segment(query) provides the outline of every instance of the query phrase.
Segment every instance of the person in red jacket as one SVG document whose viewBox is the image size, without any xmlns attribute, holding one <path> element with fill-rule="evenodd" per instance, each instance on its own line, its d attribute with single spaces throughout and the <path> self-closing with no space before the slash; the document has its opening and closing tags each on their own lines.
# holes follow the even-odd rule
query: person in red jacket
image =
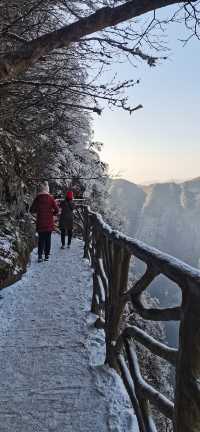
<svg viewBox="0 0 200 432">
<path fill-rule="evenodd" d="M 30 209 L 30 213 L 36 213 L 37 217 L 36 222 L 36 229 L 38 233 L 39 238 L 38 239 L 38 262 L 42 262 L 42 257 L 44 252 L 46 262 L 48 260 L 50 252 L 51 246 L 51 234 L 54 228 L 54 221 L 53 216 L 58 213 L 58 207 L 55 200 L 51 194 L 50 196 L 48 182 L 44 182 L 41 186 L 40 191 L 33 202 Z"/>
</svg>

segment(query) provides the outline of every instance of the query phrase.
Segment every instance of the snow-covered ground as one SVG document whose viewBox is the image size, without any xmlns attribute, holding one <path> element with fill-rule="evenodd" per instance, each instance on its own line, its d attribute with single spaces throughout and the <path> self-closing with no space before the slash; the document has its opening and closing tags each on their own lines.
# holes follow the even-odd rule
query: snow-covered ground
<svg viewBox="0 0 200 432">
<path fill-rule="evenodd" d="M 105 350 L 103 331 L 95 329 L 93 324 L 96 317 L 90 313 L 90 307 L 92 288 L 91 270 L 87 261 L 82 259 L 83 253 L 83 243 L 77 239 L 73 240 L 71 249 L 60 250 L 59 235 L 53 235 L 53 246 L 50 261 L 38 264 L 36 250 L 32 254 L 31 264 L 21 281 L 1 291 L 0 319 L 0 432 L 7 432 L 107 432 L 138 432 L 137 422 L 130 405 L 129 400 L 120 378 L 114 371 L 103 365 Z"/>
</svg>

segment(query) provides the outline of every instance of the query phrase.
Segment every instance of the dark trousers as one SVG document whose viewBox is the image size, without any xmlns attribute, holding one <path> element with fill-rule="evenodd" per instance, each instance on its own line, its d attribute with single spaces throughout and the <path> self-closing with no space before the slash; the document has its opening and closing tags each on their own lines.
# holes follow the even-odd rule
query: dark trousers
<svg viewBox="0 0 200 432">
<path fill-rule="evenodd" d="M 61 229 L 61 240 L 62 246 L 65 246 L 65 240 L 66 232 L 67 230 L 68 240 L 68 245 L 72 244 L 71 243 L 72 235 L 72 231 L 73 233 L 72 229 L 67 229 L 69 230 L 63 229 Z"/>
<path fill-rule="evenodd" d="M 38 257 L 41 258 L 44 252 L 45 256 L 45 257 L 49 256 L 51 247 L 51 232 L 44 231 L 46 232 L 39 232 L 38 235 L 39 235 L 38 242 Z"/>
</svg>

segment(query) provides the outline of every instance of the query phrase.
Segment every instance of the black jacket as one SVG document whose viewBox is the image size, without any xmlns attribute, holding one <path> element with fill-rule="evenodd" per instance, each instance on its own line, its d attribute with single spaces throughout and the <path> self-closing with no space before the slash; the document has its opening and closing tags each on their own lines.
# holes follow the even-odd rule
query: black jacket
<svg viewBox="0 0 200 432">
<path fill-rule="evenodd" d="M 73 214 L 74 206 L 72 202 L 73 201 L 69 201 L 66 199 L 67 200 L 63 200 L 60 204 L 61 210 L 61 212 L 59 220 L 59 228 L 62 229 L 67 229 L 65 230 L 73 229 Z"/>
</svg>

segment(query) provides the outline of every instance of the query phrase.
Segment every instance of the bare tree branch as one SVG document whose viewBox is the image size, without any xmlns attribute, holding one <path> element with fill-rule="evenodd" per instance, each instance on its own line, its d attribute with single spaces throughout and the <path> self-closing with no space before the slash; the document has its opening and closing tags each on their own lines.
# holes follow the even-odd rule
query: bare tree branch
<svg viewBox="0 0 200 432">
<path fill-rule="evenodd" d="M 102 30 L 108 27 L 113 26 L 151 11 L 175 4 L 180 3 L 188 3 L 182 0 L 178 2 L 175 0 L 152 0 L 148 2 L 145 0 L 133 0 L 116 7 L 107 7 L 99 9 L 95 13 L 90 15 L 60 29 L 46 34 L 33 40 L 24 46 L 24 48 L 13 52 L 2 57 L 0 63 L 0 79 L 8 79 L 13 78 L 18 74 L 24 72 L 33 65 L 38 62 L 41 57 L 46 55 L 53 50 L 58 48 L 67 47 L 73 42 L 78 42 L 82 37 Z"/>
</svg>

